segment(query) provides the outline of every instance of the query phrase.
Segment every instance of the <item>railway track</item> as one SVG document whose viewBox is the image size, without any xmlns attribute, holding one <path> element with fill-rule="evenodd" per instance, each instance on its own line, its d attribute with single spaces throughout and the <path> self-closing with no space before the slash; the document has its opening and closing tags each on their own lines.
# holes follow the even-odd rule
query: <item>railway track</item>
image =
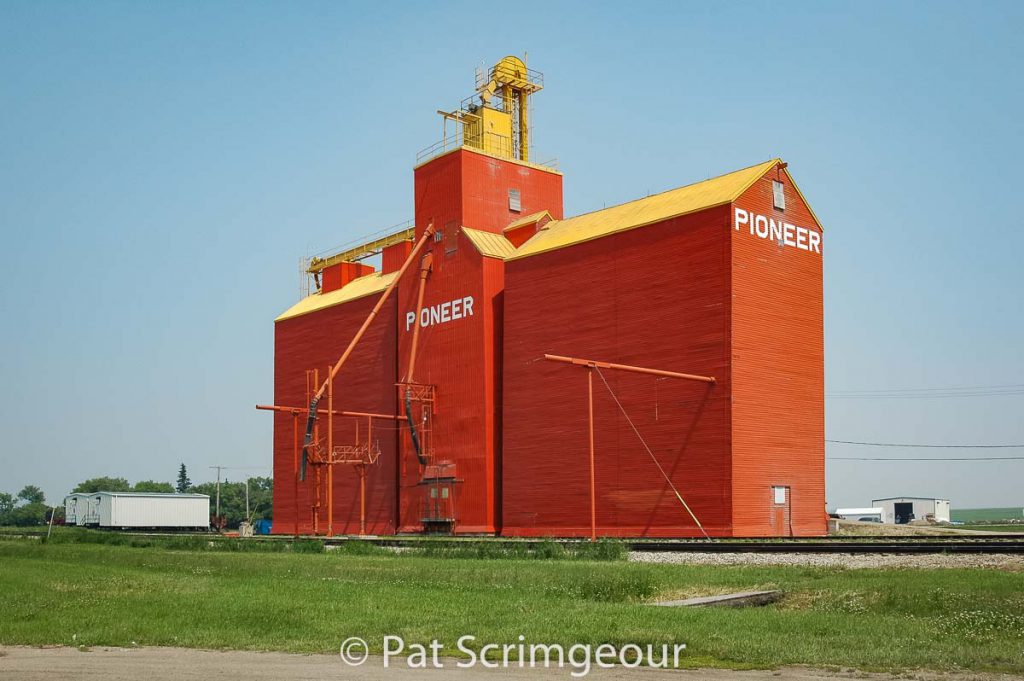
<svg viewBox="0 0 1024 681">
<path fill-rule="evenodd" d="M 630 551 L 661 553 L 671 552 L 686 553 L 811 553 L 834 554 L 1024 554 L 1024 533 L 1005 534 L 948 536 L 887 536 L 875 535 L 855 537 L 837 536 L 806 538 L 723 538 L 710 541 L 702 539 L 654 539 L 624 540 Z M 514 539 L 472 536 L 450 537 L 432 537 L 414 536 L 366 537 L 346 536 L 324 537 L 304 536 L 300 539 L 319 539 L 329 546 L 338 546 L 351 541 L 362 541 L 385 547 L 410 549 L 442 544 L 455 547 L 464 544 L 482 541 L 511 545 L 535 543 L 543 539 Z M 151 537 L 178 537 L 194 533 L 126 531 L 122 534 Z M 291 541 L 296 538 L 290 535 L 255 536 L 244 541 L 265 542 Z M 576 545 L 585 540 L 575 539 L 556 540 L 566 546 Z M 37 533 L 27 532 L 6 535 L 39 538 Z M 219 535 L 202 534 L 216 541 Z"/>
</svg>

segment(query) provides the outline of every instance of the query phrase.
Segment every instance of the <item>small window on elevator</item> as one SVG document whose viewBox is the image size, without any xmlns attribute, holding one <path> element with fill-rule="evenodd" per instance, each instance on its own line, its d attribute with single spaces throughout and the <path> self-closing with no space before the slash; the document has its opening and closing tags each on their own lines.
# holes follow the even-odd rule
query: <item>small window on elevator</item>
<svg viewBox="0 0 1024 681">
<path fill-rule="evenodd" d="M 446 257 L 452 255 L 457 251 L 459 226 L 457 221 L 450 221 L 445 225 L 444 232 L 444 247 Z"/>
<path fill-rule="evenodd" d="M 782 182 L 773 179 L 772 185 L 773 189 L 773 200 L 774 208 L 780 210 L 785 210 L 785 201 L 784 186 Z"/>
<path fill-rule="evenodd" d="M 508 193 L 509 199 L 509 210 L 515 212 L 521 212 L 521 194 L 519 189 L 509 189 Z"/>
</svg>

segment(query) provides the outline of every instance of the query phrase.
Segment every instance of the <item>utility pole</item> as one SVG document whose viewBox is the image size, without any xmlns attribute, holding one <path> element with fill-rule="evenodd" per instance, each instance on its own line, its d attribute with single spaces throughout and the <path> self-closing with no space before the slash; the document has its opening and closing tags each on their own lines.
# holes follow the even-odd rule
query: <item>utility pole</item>
<svg viewBox="0 0 1024 681">
<path fill-rule="evenodd" d="M 217 470 L 216 497 L 216 504 L 215 517 L 219 519 L 220 517 L 220 494 L 221 472 L 226 467 L 222 466 L 210 466 L 210 468 Z"/>
<path fill-rule="evenodd" d="M 246 487 L 245 489 L 246 493 L 245 500 L 246 498 L 246 521 L 249 522 L 250 520 L 249 490 L 249 482 L 250 478 L 246 477 Z"/>
</svg>

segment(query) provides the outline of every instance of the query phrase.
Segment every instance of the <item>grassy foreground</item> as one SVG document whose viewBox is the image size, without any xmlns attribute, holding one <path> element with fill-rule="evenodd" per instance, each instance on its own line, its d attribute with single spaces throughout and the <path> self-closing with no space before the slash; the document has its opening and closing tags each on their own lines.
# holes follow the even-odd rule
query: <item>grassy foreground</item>
<svg viewBox="0 0 1024 681">
<path fill-rule="evenodd" d="M 919 668 L 1024 671 L 1024 574 L 989 570 L 850 570 L 799 568 L 672 566 L 578 560 L 491 559 L 327 553 L 252 553 L 0 540 L 0 644 L 146 645 L 331 652 L 348 636 L 362 636 L 379 652 L 384 635 L 400 635 L 409 643 L 440 639 L 450 650 L 461 635 L 474 634 L 480 642 L 514 643 L 520 634 L 537 643 L 688 644 L 684 663 L 691 666 L 766 667 L 788 664 L 886 669 Z M 782 588 L 788 595 L 782 603 L 757 609 L 685 609 L 652 607 L 643 603 L 657 596 L 678 597 L 758 588 Z"/>
</svg>

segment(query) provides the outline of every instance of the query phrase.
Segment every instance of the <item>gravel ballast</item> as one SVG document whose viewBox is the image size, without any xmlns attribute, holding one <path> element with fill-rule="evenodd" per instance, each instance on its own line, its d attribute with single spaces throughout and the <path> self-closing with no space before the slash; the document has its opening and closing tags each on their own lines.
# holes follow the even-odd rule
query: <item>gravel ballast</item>
<svg viewBox="0 0 1024 681">
<path fill-rule="evenodd" d="M 797 553 L 747 553 L 653 552 L 633 551 L 628 554 L 631 562 L 706 565 L 776 565 L 791 566 L 836 567 L 855 569 L 872 569 L 885 568 L 908 569 L 972 568 L 1024 571 L 1024 556 L 1015 555 L 953 554 L 871 554 Z"/>
</svg>

